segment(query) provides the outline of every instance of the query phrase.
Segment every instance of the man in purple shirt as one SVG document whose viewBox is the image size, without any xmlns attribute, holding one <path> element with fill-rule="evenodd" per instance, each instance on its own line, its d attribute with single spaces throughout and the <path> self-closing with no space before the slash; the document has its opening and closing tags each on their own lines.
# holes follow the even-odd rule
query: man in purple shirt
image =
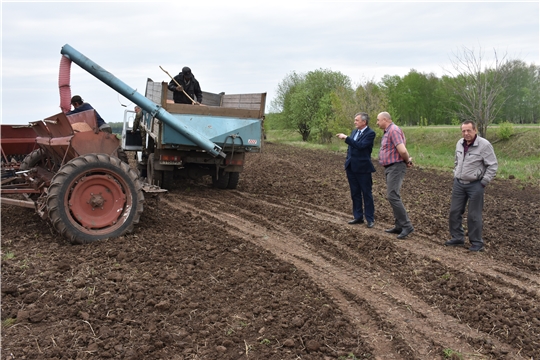
<svg viewBox="0 0 540 360">
<path fill-rule="evenodd" d="M 397 238 L 402 240 L 415 230 L 414 229 L 401 199 L 400 192 L 403 181 L 407 168 L 413 166 L 411 157 L 410 157 L 405 145 L 405 138 L 402 130 L 392 122 L 391 115 L 387 112 L 381 112 L 377 117 L 377 124 L 384 132 L 379 153 L 379 162 L 385 169 L 385 175 L 387 187 L 387 198 L 392 208 L 395 221 L 393 228 L 384 230 L 389 233 L 398 234 Z"/>
</svg>

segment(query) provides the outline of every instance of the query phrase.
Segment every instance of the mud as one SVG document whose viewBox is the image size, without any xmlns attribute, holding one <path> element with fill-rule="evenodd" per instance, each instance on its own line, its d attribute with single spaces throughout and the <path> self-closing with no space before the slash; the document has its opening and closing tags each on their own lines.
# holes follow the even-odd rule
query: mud
<svg viewBox="0 0 540 360">
<path fill-rule="evenodd" d="M 345 154 L 315 151 L 267 143 L 262 154 L 250 154 L 237 190 L 217 190 L 210 187 L 210 181 L 182 183 L 162 197 L 146 197 L 144 213 L 133 234 L 81 246 L 70 245 L 30 209 L 2 205 L 2 305 L 2 359 L 448 359 L 536 359 L 540 357 L 540 227 L 540 195 L 538 187 L 515 182 L 496 180 L 486 188 L 484 223 L 485 253 L 470 253 L 464 248 L 446 248 L 442 245 L 448 238 L 448 214 L 452 180 L 450 173 L 439 173 L 416 167 L 408 171 L 401 193 L 416 231 L 404 241 L 382 231 L 393 224 L 381 168 L 374 174 L 375 228 L 346 224 L 351 218 L 351 202 L 343 164 Z"/>
</svg>

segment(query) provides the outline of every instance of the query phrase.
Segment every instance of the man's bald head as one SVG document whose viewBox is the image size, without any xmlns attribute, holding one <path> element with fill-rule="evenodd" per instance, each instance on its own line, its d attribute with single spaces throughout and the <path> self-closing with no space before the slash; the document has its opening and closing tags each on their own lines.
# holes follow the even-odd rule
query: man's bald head
<svg viewBox="0 0 540 360">
<path fill-rule="evenodd" d="M 378 127 L 384 130 L 392 123 L 392 120 L 390 114 L 387 112 L 382 112 L 378 114 L 377 119 L 377 123 Z"/>
</svg>

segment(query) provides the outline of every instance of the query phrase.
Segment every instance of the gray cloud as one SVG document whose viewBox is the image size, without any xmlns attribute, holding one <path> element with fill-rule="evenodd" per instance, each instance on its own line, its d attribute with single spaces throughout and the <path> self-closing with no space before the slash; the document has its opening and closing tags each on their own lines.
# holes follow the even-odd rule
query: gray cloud
<svg viewBox="0 0 540 360">
<path fill-rule="evenodd" d="M 349 76 L 354 83 L 367 79 L 379 80 L 383 75 L 403 75 L 413 68 L 421 72 L 443 74 L 442 68 L 449 66 L 452 52 L 464 46 L 484 50 L 488 59 L 494 49 L 530 63 L 539 63 L 539 2 L 277 2 L 261 4 L 254 2 L 203 2 L 197 4 L 177 2 L 24 3 L 18 2 L 2 3 L 2 123 L 26 123 L 59 112 L 58 75 L 61 46 L 69 44 L 143 94 L 146 79 L 169 81 L 168 76 L 159 69 L 160 64 L 172 74 L 178 73 L 183 66 L 190 66 L 205 91 L 235 93 L 268 92 L 268 105 L 280 81 L 293 70 L 300 73 L 322 68 L 339 71 Z M 74 64 L 71 78 L 72 94 L 79 94 L 94 106 L 107 121 L 121 121 L 127 100 Z"/>
</svg>

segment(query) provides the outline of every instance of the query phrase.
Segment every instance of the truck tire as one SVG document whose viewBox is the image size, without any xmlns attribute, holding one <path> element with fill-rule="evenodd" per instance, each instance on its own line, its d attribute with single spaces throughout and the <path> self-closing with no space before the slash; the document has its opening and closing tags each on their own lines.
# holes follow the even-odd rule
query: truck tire
<svg viewBox="0 0 540 360">
<path fill-rule="evenodd" d="M 228 187 L 229 181 L 229 172 L 225 172 L 221 169 L 218 176 L 214 175 L 212 175 L 212 182 L 213 186 L 219 189 L 225 189 Z"/>
<path fill-rule="evenodd" d="M 229 175 L 229 179 L 227 187 L 229 189 L 236 189 L 239 181 L 240 175 L 240 173 L 238 172 L 230 172 Z"/>
<path fill-rule="evenodd" d="M 56 230 L 69 241 L 73 244 L 82 244 L 104 239 L 117 237 L 133 230 L 134 224 L 138 223 L 143 207 L 144 197 L 141 184 L 135 171 L 116 157 L 105 154 L 88 154 L 76 158 L 62 166 L 51 181 L 46 202 L 49 218 Z"/>
<path fill-rule="evenodd" d="M 148 157 L 147 164 L 147 180 L 149 184 L 158 186 L 162 186 L 163 180 L 163 171 L 158 171 L 154 169 L 155 161 L 154 153 L 150 153 Z"/>
<path fill-rule="evenodd" d="M 137 166 L 137 170 L 139 174 L 139 177 L 144 180 L 145 179 L 147 178 L 147 164 L 138 164 Z"/>
<path fill-rule="evenodd" d="M 169 190 L 172 189 L 172 188 L 174 184 L 174 171 L 162 171 L 162 177 L 161 188 Z"/>
</svg>

